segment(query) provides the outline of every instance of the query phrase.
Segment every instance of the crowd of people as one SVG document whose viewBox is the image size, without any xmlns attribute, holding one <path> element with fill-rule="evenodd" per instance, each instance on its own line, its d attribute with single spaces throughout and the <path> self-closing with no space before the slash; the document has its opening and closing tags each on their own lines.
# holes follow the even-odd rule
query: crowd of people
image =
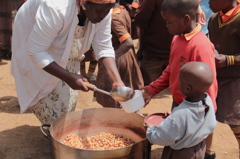
<svg viewBox="0 0 240 159">
<path fill-rule="evenodd" d="M 147 105 L 155 95 L 169 87 L 173 99 L 171 112 L 166 113 L 166 120 L 156 127 L 148 123 L 143 123 L 147 128 L 146 136 L 151 143 L 165 146 L 162 155 L 162 159 L 215 159 L 217 155 L 214 150 L 212 136 L 217 121 L 229 125 L 238 142 L 240 150 L 240 59 L 240 31 L 237 30 L 240 23 L 240 3 L 236 0 L 60 0 L 28 0 L 17 5 L 14 10 L 18 10 L 13 23 L 13 18 L 9 18 L 8 26 L 4 26 L 2 20 L 0 24 L 0 29 L 7 30 L 3 27 L 13 31 L 0 32 L 0 61 L 2 56 L 8 56 L 11 60 L 11 73 L 14 77 L 21 113 L 29 110 L 34 113 L 42 124 L 51 124 L 67 113 L 75 110 L 79 91 L 88 91 L 89 89 L 84 83 L 89 82 L 104 90 L 109 91 L 116 87 L 125 86 L 142 90 L 144 99 Z M 119 102 L 104 94 L 95 92 L 96 101 L 104 107 L 121 108 Z M 134 48 L 133 40 L 138 40 L 138 49 Z M 86 73 L 86 62 L 90 63 Z M 7 54 L 2 52 L 7 50 Z"/>
</svg>

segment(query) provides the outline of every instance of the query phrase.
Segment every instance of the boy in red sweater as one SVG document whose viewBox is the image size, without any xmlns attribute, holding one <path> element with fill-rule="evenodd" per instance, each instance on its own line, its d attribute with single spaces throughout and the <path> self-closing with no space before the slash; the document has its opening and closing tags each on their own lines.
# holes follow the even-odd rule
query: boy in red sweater
<svg viewBox="0 0 240 159">
<path fill-rule="evenodd" d="M 199 5 L 198 0 L 165 0 L 162 5 L 161 10 L 162 17 L 166 20 L 169 32 L 175 35 L 172 40 L 169 64 L 160 77 L 149 85 L 145 87 L 143 95 L 147 104 L 152 97 L 160 92 L 165 89 L 169 87 L 173 97 L 173 101 L 172 108 L 178 106 L 183 100 L 185 96 L 181 93 L 178 87 L 179 83 L 178 76 L 179 76 L 180 68 L 186 63 L 192 61 L 197 61 L 206 63 L 210 66 L 212 70 L 214 75 L 214 79 L 213 83 L 207 91 L 212 100 L 214 105 L 214 109 L 216 110 L 216 106 L 217 86 L 215 61 L 214 52 L 215 50 L 213 44 L 209 40 L 205 34 L 201 30 L 201 25 L 196 22 L 196 17 L 198 6 Z M 211 141 L 207 140 L 207 148 L 211 145 Z"/>
</svg>

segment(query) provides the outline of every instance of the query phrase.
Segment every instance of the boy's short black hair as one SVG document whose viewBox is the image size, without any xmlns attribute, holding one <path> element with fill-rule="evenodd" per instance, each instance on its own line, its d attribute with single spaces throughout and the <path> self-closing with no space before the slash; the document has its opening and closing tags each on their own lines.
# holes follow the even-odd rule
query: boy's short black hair
<svg viewBox="0 0 240 159">
<path fill-rule="evenodd" d="M 199 4 L 198 0 L 164 0 L 161 7 L 161 11 L 171 11 L 174 15 L 179 16 L 180 16 L 180 17 L 185 15 L 186 14 L 190 15 L 193 18 L 195 18 L 197 13 L 197 11 Z"/>
</svg>

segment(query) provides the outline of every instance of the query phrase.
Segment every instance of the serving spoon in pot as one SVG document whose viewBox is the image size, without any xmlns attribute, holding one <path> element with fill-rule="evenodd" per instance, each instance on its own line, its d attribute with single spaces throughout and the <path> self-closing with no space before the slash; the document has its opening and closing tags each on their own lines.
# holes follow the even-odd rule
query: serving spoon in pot
<svg viewBox="0 0 240 159">
<path fill-rule="evenodd" d="M 106 91 L 98 88 L 94 85 L 87 82 L 84 82 L 85 85 L 89 88 L 94 90 L 95 91 L 103 93 L 110 96 L 115 100 L 119 102 L 124 102 L 130 99 L 134 96 L 134 90 L 132 88 L 126 87 L 117 87 L 113 89 L 109 92 Z"/>
</svg>

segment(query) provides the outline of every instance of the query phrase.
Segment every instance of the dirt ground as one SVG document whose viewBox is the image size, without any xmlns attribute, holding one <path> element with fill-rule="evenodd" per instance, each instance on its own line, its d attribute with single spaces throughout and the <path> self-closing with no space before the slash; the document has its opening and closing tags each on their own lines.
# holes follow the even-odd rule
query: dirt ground
<svg viewBox="0 0 240 159">
<path fill-rule="evenodd" d="M 16 92 L 13 78 L 10 74 L 10 67 L 11 61 L 3 60 L 0 64 L 0 159 L 50 159 L 50 144 L 49 140 L 45 138 L 39 128 L 41 124 L 34 115 L 28 112 L 23 114 L 19 114 L 19 106 L 17 100 Z M 218 123 L 216 128 L 214 132 L 214 140 L 213 144 L 217 155 L 217 159 L 238 159 L 238 148 L 237 143 L 233 135 L 228 126 L 220 123 Z M 140 112 L 144 114 L 148 114 L 170 110 L 172 98 L 167 89 L 154 98 L 147 107 L 140 110 Z M 93 91 L 85 92 L 80 91 L 78 100 L 77 109 L 83 109 L 95 107 L 101 107 L 98 103 L 93 100 Z M 160 158 L 162 150 L 162 146 L 153 145 L 152 150 L 152 154 L 151 152 L 152 159 L 156 159 Z"/>
</svg>

